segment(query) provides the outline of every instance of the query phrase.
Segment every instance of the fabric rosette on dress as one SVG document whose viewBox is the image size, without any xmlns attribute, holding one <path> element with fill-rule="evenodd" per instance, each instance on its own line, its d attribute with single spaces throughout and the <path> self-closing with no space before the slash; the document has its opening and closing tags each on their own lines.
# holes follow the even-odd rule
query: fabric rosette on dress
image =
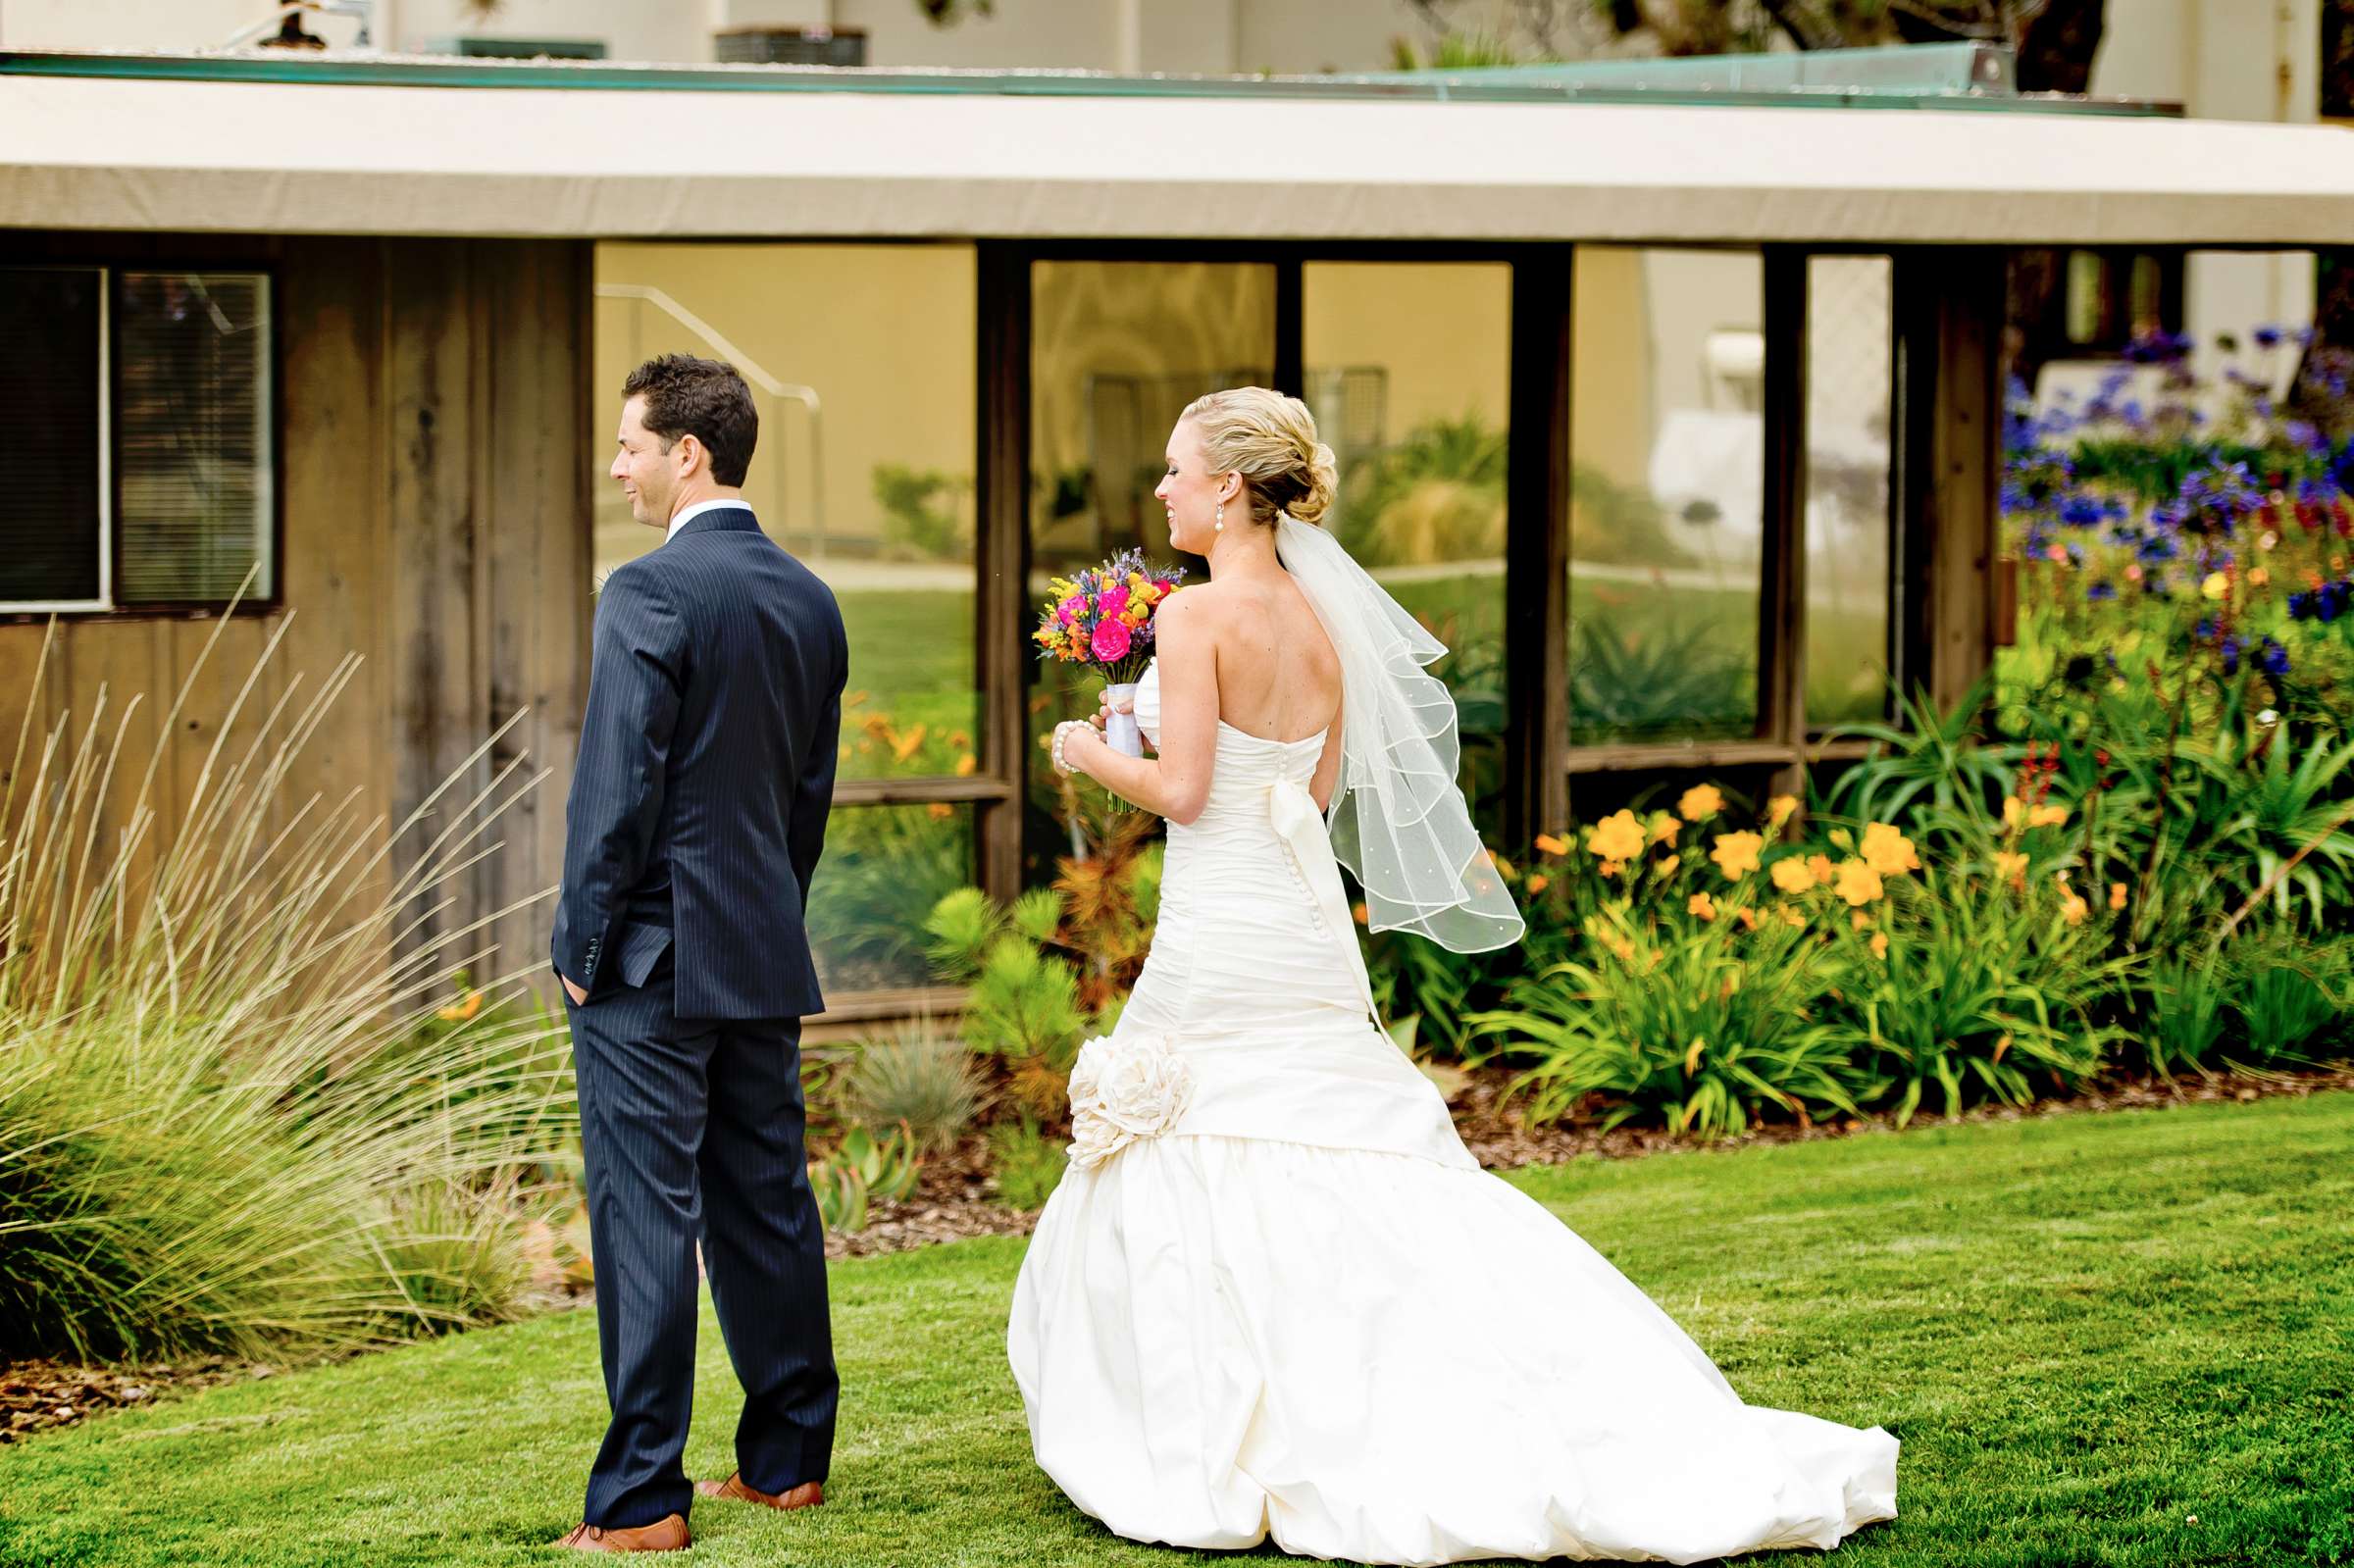
<svg viewBox="0 0 2354 1568">
<path fill-rule="evenodd" d="M 1157 1138 L 1174 1126 L 1191 1101 L 1195 1085 L 1193 1070 L 1168 1034 L 1155 1032 L 1124 1037 L 1099 1037 L 1084 1042 L 1068 1084 L 1073 1133 L 1069 1155 L 1073 1164 L 1086 1170 L 1099 1166 L 1138 1138 Z"/>
</svg>

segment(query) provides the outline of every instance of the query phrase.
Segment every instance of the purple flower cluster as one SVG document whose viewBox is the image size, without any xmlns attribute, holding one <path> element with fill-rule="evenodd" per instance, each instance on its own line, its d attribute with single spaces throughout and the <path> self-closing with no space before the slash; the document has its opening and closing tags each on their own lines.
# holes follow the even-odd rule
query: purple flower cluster
<svg viewBox="0 0 2354 1568">
<path fill-rule="evenodd" d="M 2354 579 L 2339 579 L 2306 591 L 2292 592 L 2286 602 L 2291 621 L 2312 621 L 2324 624 L 2334 623 L 2354 605 Z"/>
<path fill-rule="evenodd" d="M 2253 664 L 2268 677 L 2277 678 L 2286 675 L 2291 667 L 2286 649 L 2269 634 L 2263 637 L 2254 650 Z M 2233 635 L 2223 638 L 2220 649 L 2223 673 L 2227 677 L 2237 675 L 2243 658 L 2250 651 L 2239 636 Z"/>
</svg>

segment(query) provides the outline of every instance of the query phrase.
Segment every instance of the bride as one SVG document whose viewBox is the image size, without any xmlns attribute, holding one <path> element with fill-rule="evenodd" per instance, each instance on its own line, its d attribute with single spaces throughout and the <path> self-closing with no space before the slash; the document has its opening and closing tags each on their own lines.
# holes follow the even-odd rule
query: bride
<svg viewBox="0 0 2354 1568">
<path fill-rule="evenodd" d="M 1456 1135 L 1441 1096 L 1378 1027 L 1338 866 L 1356 874 L 1375 929 L 1406 928 L 1461 952 L 1509 945 L 1523 928 L 1478 843 L 1458 788 L 1455 707 L 1424 666 L 1444 652 L 1320 528 L 1336 473 L 1301 401 L 1256 387 L 1203 396 L 1178 420 L 1159 489 L 1175 548 L 1207 556 L 1211 580 L 1166 600 L 1133 710 L 1156 756 L 1126 758 L 1082 721 L 1056 730 L 1054 760 L 1168 820 L 1168 844 L 1154 947 L 1112 1035 L 1086 1044 L 1073 1075 L 1072 1163 L 1043 1214 L 1016 1286 L 1007 1344 L 1039 1463 L 1080 1508 L 1125 1538 L 1201 1548 L 1249 1548 L 1270 1536 L 1288 1552 L 1386 1565 L 1498 1557 L 1698 1560 L 1766 1547 L 1825 1546 L 1895 1511 L 1895 1439 L 1743 1403 L 1706 1355 L 1661 1309 L 1537 1202 L 1478 1168 Z"/>
</svg>

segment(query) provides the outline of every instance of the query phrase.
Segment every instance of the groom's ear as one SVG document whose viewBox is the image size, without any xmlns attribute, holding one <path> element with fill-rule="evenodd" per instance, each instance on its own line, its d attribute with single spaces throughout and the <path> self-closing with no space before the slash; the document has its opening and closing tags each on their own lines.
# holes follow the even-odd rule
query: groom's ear
<svg viewBox="0 0 2354 1568">
<path fill-rule="evenodd" d="M 699 467 L 707 471 L 710 463 L 708 450 L 693 433 L 684 433 L 678 437 L 672 454 L 682 478 L 691 474 Z"/>
</svg>

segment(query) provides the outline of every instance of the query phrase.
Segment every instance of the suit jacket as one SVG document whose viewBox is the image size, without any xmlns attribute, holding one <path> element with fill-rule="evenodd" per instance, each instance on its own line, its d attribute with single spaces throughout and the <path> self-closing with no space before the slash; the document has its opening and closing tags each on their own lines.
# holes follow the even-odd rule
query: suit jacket
<svg viewBox="0 0 2354 1568">
<path fill-rule="evenodd" d="M 804 925 L 809 885 L 821 853 L 836 766 L 847 644 L 840 612 L 827 585 L 762 532 L 748 508 L 718 508 L 691 519 L 660 547 L 609 574 L 595 609 L 588 699 L 567 809 L 566 854 L 552 947 L 555 968 L 595 998 L 618 985 L 642 985 L 665 949 L 674 949 L 675 1015 L 689 1019 L 789 1018 L 824 1008 Z"/>
</svg>

